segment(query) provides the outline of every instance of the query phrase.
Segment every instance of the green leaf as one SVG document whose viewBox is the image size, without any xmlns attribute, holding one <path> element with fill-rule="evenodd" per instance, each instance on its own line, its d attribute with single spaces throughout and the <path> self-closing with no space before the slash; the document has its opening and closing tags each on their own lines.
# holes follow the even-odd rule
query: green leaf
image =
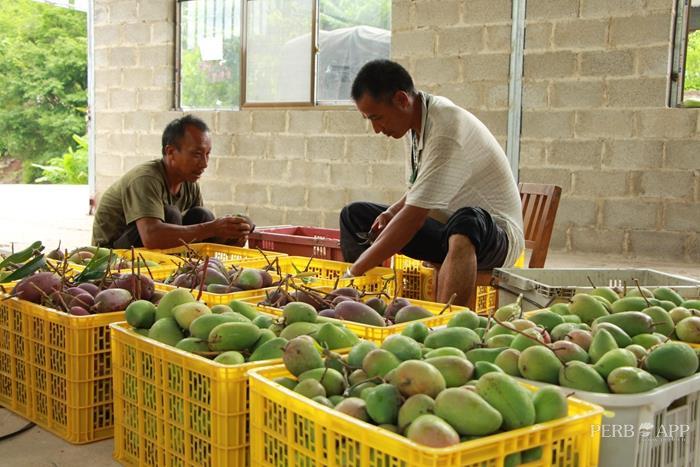
<svg viewBox="0 0 700 467">
<path fill-rule="evenodd" d="M 36 256 L 27 262 L 7 276 L 3 277 L 3 282 L 10 282 L 18 280 L 28 276 L 46 265 L 46 259 L 43 254 Z"/>
</svg>

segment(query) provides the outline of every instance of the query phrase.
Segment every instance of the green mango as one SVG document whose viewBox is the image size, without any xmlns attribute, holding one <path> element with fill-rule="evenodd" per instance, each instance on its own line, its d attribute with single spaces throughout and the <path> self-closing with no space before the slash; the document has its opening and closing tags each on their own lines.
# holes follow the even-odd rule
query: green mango
<svg viewBox="0 0 700 467">
<path fill-rule="evenodd" d="M 559 371 L 563 366 L 563 364 L 552 350 L 544 346 L 536 345 L 522 350 L 518 363 L 518 369 L 523 377 L 531 380 L 555 384 L 557 383 Z"/>
<path fill-rule="evenodd" d="M 533 397 L 533 403 L 535 407 L 536 416 L 535 423 L 541 423 L 566 417 L 568 416 L 568 401 L 566 396 L 560 388 L 551 386 L 545 386 L 537 390 Z"/>
<path fill-rule="evenodd" d="M 265 342 L 257 347 L 247 360 L 251 362 L 269 360 L 281 358 L 284 354 L 284 350 L 288 342 L 287 339 L 280 337 L 276 337 Z"/>
<path fill-rule="evenodd" d="M 461 388 L 448 388 L 441 392 L 435 399 L 435 414 L 447 422 L 461 435 L 488 435 L 496 432 L 504 421 L 500 412 L 489 404 L 480 396 L 474 392 Z M 466 412 L 470 416 L 463 416 Z"/>
<path fill-rule="evenodd" d="M 612 288 L 608 287 L 597 287 L 590 292 L 589 295 L 599 296 L 604 298 L 611 304 L 618 300 L 620 298 L 618 294 Z"/>
<path fill-rule="evenodd" d="M 517 350 L 508 348 L 501 352 L 495 359 L 494 364 L 503 370 L 503 372 L 512 376 L 519 377 L 521 376 L 520 372 L 518 368 L 518 361 L 521 353 Z"/>
<path fill-rule="evenodd" d="M 502 369 L 493 363 L 485 361 L 479 361 L 474 364 L 474 379 L 480 379 L 483 375 L 494 372 L 501 373 L 506 373 Z"/>
<path fill-rule="evenodd" d="M 579 361 L 571 361 L 562 367 L 559 373 L 558 381 L 560 386 L 574 389 L 584 391 L 600 393 L 608 393 L 610 392 L 606 382 L 602 377 L 592 366 Z"/>
<path fill-rule="evenodd" d="M 486 361 L 492 363 L 494 363 L 499 354 L 505 350 L 506 350 L 506 347 L 502 347 L 500 348 L 475 348 L 470 350 L 466 352 L 466 357 L 471 363 L 475 364 L 480 361 Z"/>
<path fill-rule="evenodd" d="M 212 329 L 208 337 L 209 346 L 212 351 L 239 351 L 251 348 L 259 338 L 261 332 L 259 328 L 251 323 L 245 323 L 234 322 L 220 324 Z"/>
<path fill-rule="evenodd" d="M 402 331 L 401 334 L 405 336 L 413 339 L 418 342 L 423 343 L 426 337 L 429 335 L 430 331 L 426 324 L 420 321 L 410 322 Z"/>
<path fill-rule="evenodd" d="M 569 308 L 569 304 L 567 303 L 554 303 L 556 304 L 552 304 L 549 308 L 550 311 L 560 315 L 566 315 L 570 314 Z"/>
<path fill-rule="evenodd" d="M 295 376 L 299 376 L 309 370 L 316 368 L 322 368 L 324 363 L 319 352 L 317 343 L 311 337 L 303 335 L 294 338 L 290 340 L 285 347 L 284 352 L 282 357 L 287 370 Z"/>
<path fill-rule="evenodd" d="M 593 326 L 593 331 L 595 332 L 599 329 L 604 329 L 610 333 L 615 340 L 618 346 L 623 348 L 628 346 L 632 344 L 632 338 L 623 330 L 618 326 L 612 323 L 608 322 L 596 322 Z"/>
<path fill-rule="evenodd" d="M 245 363 L 245 359 L 242 354 L 236 351 L 226 351 L 218 355 L 214 358 L 214 362 L 223 364 L 228 365 L 239 365 Z"/>
<path fill-rule="evenodd" d="M 479 379 L 476 384 L 476 393 L 500 413 L 503 419 L 502 428 L 505 430 L 511 430 L 532 425 L 535 421 L 535 409 L 530 392 L 521 386 L 510 376 L 503 373 L 492 372 L 486 374 Z"/>
<path fill-rule="evenodd" d="M 542 310 L 528 316 L 528 319 L 536 324 L 541 327 L 545 328 L 549 333 L 559 324 L 565 322 L 562 316 L 550 311 L 546 311 Z"/>
<path fill-rule="evenodd" d="M 436 368 L 442 375 L 445 380 L 446 387 L 458 387 L 467 383 L 474 376 L 474 365 L 465 358 L 456 356 L 441 356 L 439 357 L 427 358 L 425 361 Z"/>
<path fill-rule="evenodd" d="M 338 395 L 342 395 L 347 386 L 343 376 L 339 371 L 331 368 L 315 368 L 302 373 L 299 377 L 299 382 L 309 379 L 314 379 L 321 383 L 325 390 L 327 397 Z"/>
<path fill-rule="evenodd" d="M 607 379 L 609 374 L 615 369 L 621 367 L 628 366 L 637 367 L 637 359 L 635 354 L 629 350 L 623 349 L 613 349 L 602 356 L 592 367 L 605 379 Z"/>
<path fill-rule="evenodd" d="M 607 378 L 608 384 L 612 392 L 616 394 L 632 394 L 646 392 L 651 390 L 657 387 L 658 383 L 655 377 L 642 369 L 631 366 L 626 366 L 614 369 Z"/>
<path fill-rule="evenodd" d="M 242 315 L 252 321 L 258 316 L 258 312 L 254 306 L 248 303 L 244 302 L 240 300 L 234 300 L 228 303 L 228 305 L 234 312 Z"/>
<path fill-rule="evenodd" d="M 653 295 L 656 299 L 664 301 L 669 301 L 675 304 L 675 306 L 680 306 L 684 301 L 683 297 L 674 290 L 668 287 L 658 287 L 653 290 Z"/>
<path fill-rule="evenodd" d="M 329 323 L 325 323 L 320 326 L 315 334 L 315 338 L 322 347 L 326 347 L 330 350 L 342 349 L 351 347 L 359 339 L 355 336 L 346 334 L 339 327 Z"/>
<path fill-rule="evenodd" d="M 582 322 L 590 324 L 596 319 L 602 316 L 607 316 L 609 312 L 605 305 L 598 300 L 593 296 L 585 294 L 577 294 L 572 298 L 572 302 L 569 306 L 569 314 L 578 315 Z"/>
<path fill-rule="evenodd" d="M 420 343 L 410 338 L 400 334 L 395 334 L 387 337 L 381 345 L 381 348 L 392 353 L 401 361 L 416 359 L 421 359 L 422 355 Z"/>
<path fill-rule="evenodd" d="M 594 335 L 588 352 L 594 364 L 608 352 L 619 347 L 611 333 L 604 329 L 599 329 Z"/>
<path fill-rule="evenodd" d="M 646 308 L 641 312 L 651 317 L 653 328 L 657 332 L 665 336 L 669 336 L 674 332 L 675 325 L 668 311 L 659 306 L 655 306 Z"/>
<path fill-rule="evenodd" d="M 447 323 L 447 327 L 463 327 L 471 329 L 475 329 L 479 326 L 480 320 L 477 314 L 470 310 L 465 310 L 455 314 Z"/>
<path fill-rule="evenodd" d="M 689 309 L 695 310 L 699 310 L 700 312 L 700 299 L 692 299 L 690 300 L 686 300 L 681 303 L 680 306 Z"/>
<path fill-rule="evenodd" d="M 694 350 L 689 345 L 679 342 L 668 342 L 651 349 L 647 356 L 645 363 L 646 370 L 653 374 L 656 374 L 672 381 L 693 375 L 698 369 L 699 365 L 698 357 Z"/>
<path fill-rule="evenodd" d="M 463 351 L 467 351 L 477 346 L 481 340 L 479 336 L 471 329 L 460 327 L 453 327 L 449 328 L 441 328 L 434 331 L 427 336 L 424 341 L 424 346 L 435 349 L 442 347 L 454 347 Z"/>
<path fill-rule="evenodd" d="M 368 414 L 373 421 L 378 424 L 390 424 L 395 425 L 398 421 L 398 414 L 402 399 L 398 390 L 394 385 L 388 384 L 380 384 L 371 390 L 365 399 L 366 403 L 366 409 Z"/>
<path fill-rule="evenodd" d="M 615 324 L 624 331 L 631 337 L 644 333 L 650 333 L 655 331 L 652 318 L 644 313 L 637 311 L 627 311 L 625 312 L 619 312 L 608 316 L 604 316 L 596 320 L 596 323 L 607 322 Z"/>
<path fill-rule="evenodd" d="M 348 363 L 351 367 L 356 368 L 361 368 L 363 359 L 370 351 L 378 348 L 374 342 L 365 340 L 361 340 L 353 346 L 348 355 Z"/>
<path fill-rule="evenodd" d="M 611 309 L 613 314 L 629 311 L 640 311 L 649 306 L 649 301 L 642 297 L 627 296 L 618 300 L 611 305 Z"/>
</svg>

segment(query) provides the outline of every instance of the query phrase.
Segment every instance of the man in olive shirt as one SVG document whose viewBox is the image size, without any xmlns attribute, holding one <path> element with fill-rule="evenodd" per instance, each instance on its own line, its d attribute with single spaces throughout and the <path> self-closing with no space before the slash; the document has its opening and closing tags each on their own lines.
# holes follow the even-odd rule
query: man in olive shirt
<svg viewBox="0 0 700 467">
<path fill-rule="evenodd" d="M 248 235 L 254 227 L 250 219 L 244 216 L 229 216 L 215 218 L 212 212 L 205 208 L 197 181 L 207 167 L 211 146 L 211 141 L 207 125 L 196 117 L 188 115 L 170 122 L 162 134 L 162 159 L 153 160 L 132 168 L 104 192 L 95 214 L 92 243 L 98 246 L 116 248 L 144 247 L 158 249 L 175 247 L 182 244 L 207 240 L 240 246 L 245 244 Z"/>
</svg>

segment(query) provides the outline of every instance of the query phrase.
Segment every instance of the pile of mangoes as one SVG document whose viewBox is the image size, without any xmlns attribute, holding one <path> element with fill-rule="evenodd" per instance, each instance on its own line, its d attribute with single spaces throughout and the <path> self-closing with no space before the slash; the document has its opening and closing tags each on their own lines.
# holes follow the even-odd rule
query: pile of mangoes
<svg viewBox="0 0 700 467">
<path fill-rule="evenodd" d="M 482 337 L 480 345 L 490 364 L 511 375 L 590 392 L 626 394 L 645 392 L 675 380 L 694 375 L 700 367 L 698 358 L 700 352 L 685 343 L 670 340 L 680 338 L 696 344 L 700 330 L 700 317 L 693 315 L 700 307 L 698 300 L 684 300 L 679 297 L 667 304 L 642 288 L 640 294 L 650 295 L 646 297 L 634 294 L 621 298 L 610 289 L 589 294 L 577 294 L 570 303 L 557 303 L 546 309 L 530 313 L 524 320 L 518 303 L 502 307 L 495 312 L 492 323 L 485 329 L 475 329 Z M 670 296 L 666 287 L 658 293 Z"/>
<path fill-rule="evenodd" d="M 324 406 L 404 436 L 417 443 L 432 447 L 445 447 L 497 433 L 516 429 L 567 416 L 568 402 L 562 391 L 555 387 L 543 388 L 533 394 L 504 372 L 488 372 L 480 376 L 462 351 L 454 347 L 437 347 L 445 342 L 463 346 L 465 335 L 474 333 L 471 329 L 452 327 L 448 336 L 442 330 L 428 331 L 424 343 L 404 335 L 391 335 L 379 347 L 372 342 L 363 340 L 354 345 L 346 357 L 330 354 L 324 360 L 312 341 L 306 335 L 290 340 L 284 351 L 283 360 L 291 376 L 275 378 L 275 382 Z M 529 462 L 542 457 L 541 447 L 513 454 L 508 461 Z"/>
<path fill-rule="evenodd" d="M 259 289 L 276 285 L 271 274 L 265 270 L 253 268 L 227 267 L 223 262 L 216 258 L 211 257 L 204 261 L 186 262 L 163 282 L 178 287 L 191 288 L 199 287 L 201 282 L 204 281 L 204 290 L 211 293 L 224 294 L 247 290 Z"/>
<path fill-rule="evenodd" d="M 157 303 L 162 295 L 154 290 L 153 280 L 142 274 L 118 274 L 106 275 L 101 280 L 91 281 L 81 281 L 80 275 L 69 279 L 52 272 L 38 272 L 19 281 L 12 290 L 12 296 L 77 316 L 82 316 L 99 313 L 106 313 L 125 310 L 128 305 L 135 299 L 140 299 Z"/>
<path fill-rule="evenodd" d="M 276 320 L 271 316 L 257 311 L 254 306 L 238 300 L 210 307 L 196 300 L 188 290 L 179 288 L 170 291 L 164 295 L 157 305 L 143 300 L 131 303 L 125 310 L 126 321 L 135 328 L 138 333 L 165 344 L 209 358 L 219 363 L 233 365 L 249 362 L 280 358 L 289 340 L 302 335 L 307 335 L 313 338 L 317 345 L 330 350 L 350 347 L 358 341 L 357 337 L 341 324 L 327 322 L 309 323 L 295 322 L 291 320 Z"/>
<path fill-rule="evenodd" d="M 266 297 L 260 304 L 267 306 L 280 307 L 299 302 L 308 304 L 316 311 L 318 316 L 343 320 L 381 327 L 413 321 L 435 316 L 432 312 L 418 305 L 414 305 L 407 299 L 398 297 L 385 299 L 381 294 L 366 294 L 353 287 L 341 287 L 326 293 L 307 288 L 299 288 L 290 294 L 281 288 L 266 292 Z"/>
</svg>

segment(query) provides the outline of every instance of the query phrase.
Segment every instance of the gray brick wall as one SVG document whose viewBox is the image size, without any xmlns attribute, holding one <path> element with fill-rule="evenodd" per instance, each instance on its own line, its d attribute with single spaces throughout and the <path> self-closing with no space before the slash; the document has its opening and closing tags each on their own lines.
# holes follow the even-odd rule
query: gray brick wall
<svg viewBox="0 0 700 467">
<path fill-rule="evenodd" d="M 682 261 L 700 261 L 700 239 L 696 233 L 700 202 L 700 123 L 697 110 L 665 108 L 665 98 L 670 38 L 672 1 L 624 0 L 528 0 L 520 180 L 562 185 L 563 194 L 551 248 L 580 252 L 662 257 Z M 374 133 L 353 108 L 197 112 L 212 128 L 214 147 L 210 164 L 203 181 L 205 200 L 218 214 L 248 212 L 259 225 L 286 223 L 337 227 L 338 210 L 348 201 L 362 199 L 388 203 L 401 196 L 404 176 L 404 145 Z M 174 111 L 174 0 L 95 0 L 96 149 L 98 195 L 126 169 L 160 155 L 160 134 L 165 124 L 183 112 Z M 449 97 L 478 116 L 505 146 L 507 122 L 511 0 L 392 0 L 392 56 L 410 70 L 419 88 Z"/>
<path fill-rule="evenodd" d="M 213 134 L 212 159 L 202 182 L 205 201 L 219 214 L 245 211 L 254 216 L 258 224 L 300 223 L 336 227 L 338 212 L 347 201 L 362 199 L 389 203 L 401 196 L 404 179 L 404 145 L 373 133 L 355 109 L 333 110 L 259 110 L 195 112 L 209 123 Z M 96 67 L 97 187 L 98 195 L 127 168 L 160 155 L 160 134 L 166 123 L 183 112 L 173 111 L 174 1 L 153 0 L 123 1 L 96 0 Z M 507 97 L 508 54 L 510 31 L 508 1 L 482 2 L 490 5 L 487 13 L 466 1 L 395 1 L 393 7 L 393 55 L 410 69 L 421 88 L 435 90 L 436 85 L 452 87 L 446 95 L 471 108 L 483 111 L 501 140 L 505 140 Z"/>
<path fill-rule="evenodd" d="M 698 261 L 697 217 L 700 212 L 698 189 L 700 185 L 700 140 L 697 110 L 667 108 L 666 101 L 673 1 L 651 2 L 640 0 L 571 0 L 558 2 L 528 0 L 528 38 L 525 61 L 524 94 L 526 103 L 522 128 L 521 181 L 560 183 L 564 190 L 551 246 L 569 251 L 626 255 L 630 257 L 653 257 L 683 261 Z M 561 63 L 547 57 L 562 57 Z"/>
</svg>

